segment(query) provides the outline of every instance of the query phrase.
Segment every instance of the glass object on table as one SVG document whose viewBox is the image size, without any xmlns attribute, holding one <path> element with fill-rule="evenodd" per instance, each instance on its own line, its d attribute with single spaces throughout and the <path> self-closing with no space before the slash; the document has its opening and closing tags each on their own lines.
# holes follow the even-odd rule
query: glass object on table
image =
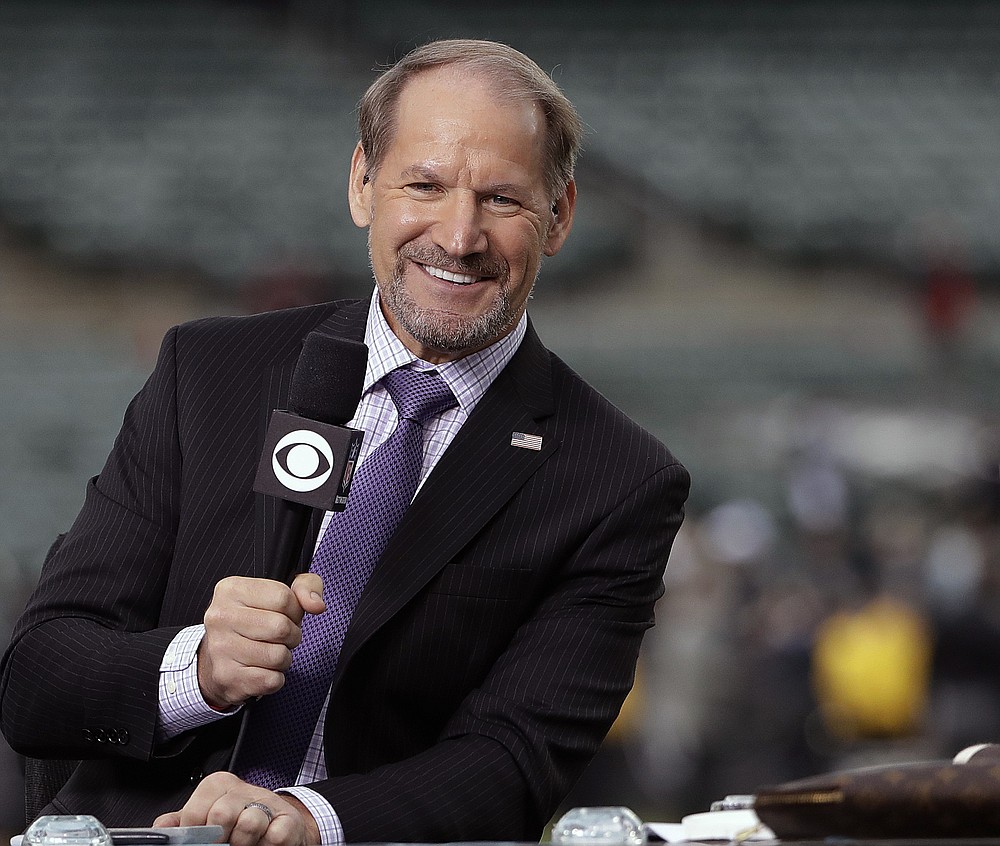
<svg viewBox="0 0 1000 846">
<path fill-rule="evenodd" d="M 37 818 L 25 831 L 22 842 L 23 846 L 111 846 L 112 840 L 107 830 L 95 817 L 88 815 L 48 815 Z"/>
<path fill-rule="evenodd" d="M 580 807 L 571 809 L 554 824 L 552 830 L 552 842 L 558 846 L 641 846 L 647 842 L 646 830 L 638 816 L 628 808 L 616 806 L 604 807 Z"/>
<path fill-rule="evenodd" d="M 733 794 L 725 796 L 722 800 L 713 801 L 709 809 L 714 812 L 718 811 L 737 810 L 750 810 L 754 808 L 756 796 L 752 794 Z"/>
</svg>

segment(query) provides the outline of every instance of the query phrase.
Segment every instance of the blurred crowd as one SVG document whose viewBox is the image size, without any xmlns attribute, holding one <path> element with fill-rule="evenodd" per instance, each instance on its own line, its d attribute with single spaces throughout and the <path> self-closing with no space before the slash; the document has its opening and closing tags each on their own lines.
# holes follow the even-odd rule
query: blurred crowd
<svg viewBox="0 0 1000 846">
<path fill-rule="evenodd" d="M 672 819 L 707 808 L 716 798 L 830 770 L 897 761 L 949 758 L 966 745 L 1000 738 L 1000 673 L 994 659 L 1000 639 L 1000 481 L 995 463 L 980 476 L 931 493 L 902 484 L 861 484 L 819 451 L 795 456 L 789 463 L 780 508 L 751 499 L 732 499 L 688 516 L 674 548 L 655 627 L 647 642 L 637 685 L 601 758 L 573 801 L 620 800 L 641 808 L 648 818 Z"/>
</svg>

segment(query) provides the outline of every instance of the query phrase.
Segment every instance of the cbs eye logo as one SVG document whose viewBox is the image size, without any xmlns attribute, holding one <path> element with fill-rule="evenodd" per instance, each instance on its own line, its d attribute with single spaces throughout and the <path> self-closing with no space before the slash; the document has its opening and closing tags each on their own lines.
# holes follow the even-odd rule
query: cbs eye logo
<svg viewBox="0 0 1000 846">
<path fill-rule="evenodd" d="M 328 442 L 320 435 L 312 431 L 302 429 L 288 433 L 279 440 L 272 453 L 272 469 L 279 482 L 288 489 L 298 492 L 307 492 L 316 490 L 328 480 L 333 470 L 333 452 Z"/>
</svg>

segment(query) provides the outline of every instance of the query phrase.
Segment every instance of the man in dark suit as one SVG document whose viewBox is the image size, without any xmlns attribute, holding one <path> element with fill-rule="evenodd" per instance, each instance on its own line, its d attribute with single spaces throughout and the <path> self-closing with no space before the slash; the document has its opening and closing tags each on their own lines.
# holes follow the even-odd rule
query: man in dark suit
<svg viewBox="0 0 1000 846">
<path fill-rule="evenodd" d="M 688 488 L 688 474 L 665 447 L 598 395 L 539 341 L 524 310 L 543 255 L 558 253 L 571 228 L 576 200 L 573 167 L 582 129 L 573 107 L 538 66 L 512 48 L 487 42 L 447 41 L 420 47 L 380 77 L 364 96 L 359 113 L 361 138 L 350 167 L 349 200 L 355 223 L 368 229 L 376 290 L 371 302 L 340 302 L 247 317 L 207 319 L 176 327 L 165 338 L 155 370 L 131 404 L 105 469 L 90 482 L 82 512 L 47 560 L 37 589 L 15 631 L 3 665 L 2 729 L 13 747 L 26 755 L 85 759 L 47 811 L 94 814 L 108 825 L 220 823 L 233 846 L 381 841 L 534 840 L 604 738 L 630 688 L 642 634 L 649 627 Z M 302 340 L 313 329 L 366 342 L 371 349 L 363 399 L 351 424 L 366 431 L 364 458 L 394 430 L 397 412 L 382 380 L 397 367 L 440 374 L 456 402 L 423 424 L 421 486 L 381 555 L 352 616 L 329 692 L 297 776 L 275 788 L 239 776 L 241 755 L 254 741 L 254 701 L 282 688 L 307 615 L 322 615 L 330 601 L 316 572 L 301 573 L 289 586 L 266 559 L 275 503 L 251 490 L 268 414 L 284 404 Z"/>
</svg>

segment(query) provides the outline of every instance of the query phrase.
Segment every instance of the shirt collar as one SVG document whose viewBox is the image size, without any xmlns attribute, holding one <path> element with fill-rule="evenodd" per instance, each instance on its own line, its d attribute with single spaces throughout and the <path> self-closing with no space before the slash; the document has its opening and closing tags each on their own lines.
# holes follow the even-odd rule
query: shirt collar
<svg viewBox="0 0 1000 846">
<path fill-rule="evenodd" d="M 371 299 L 365 333 L 365 343 L 370 347 L 363 393 L 368 393 L 383 376 L 397 368 L 411 365 L 416 369 L 434 369 L 441 375 L 456 397 L 461 408 L 468 414 L 514 355 L 524 338 L 527 326 L 527 316 L 524 312 L 512 331 L 487 348 L 454 361 L 436 365 L 421 359 L 408 350 L 390 328 L 381 310 L 378 289 L 376 288 Z"/>
</svg>

